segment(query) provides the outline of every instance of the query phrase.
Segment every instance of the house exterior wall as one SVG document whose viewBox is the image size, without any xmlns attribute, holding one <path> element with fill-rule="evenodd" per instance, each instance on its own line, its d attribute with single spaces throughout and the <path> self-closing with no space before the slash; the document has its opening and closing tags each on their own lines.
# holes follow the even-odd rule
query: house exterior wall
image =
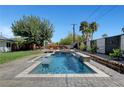
<svg viewBox="0 0 124 93">
<path fill-rule="evenodd" d="M 121 38 L 121 50 L 124 51 L 124 35 L 122 35 Z"/>
<path fill-rule="evenodd" d="M 7 47 L 7 42 L 5 41 L 0 41 L 0 52 L 6 52 L 11 51 L 11 47 Z"/>
<path fill-rule="evenodd" d="M 103 37 L 102 39 L 98 39 L 97 42 L 97 46 L 98 50 L 97 48 L 97 53 L 105 53 L 105 39 Z"/>
</svg>

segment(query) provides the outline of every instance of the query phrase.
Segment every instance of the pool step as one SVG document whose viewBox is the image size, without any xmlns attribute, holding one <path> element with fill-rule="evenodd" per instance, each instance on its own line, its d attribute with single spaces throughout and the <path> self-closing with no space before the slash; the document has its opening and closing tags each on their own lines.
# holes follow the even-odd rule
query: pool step
<svg viewBox="0 0 124 93">
<path fill-rule="evenodd" d="M 75 54 L 79 57 L 80 57 L 81 60 L 83 60 L 83 62 L 90 62 L 90 56 L 84 54 L 79 52 L 75 52 Z"/>
</svg>

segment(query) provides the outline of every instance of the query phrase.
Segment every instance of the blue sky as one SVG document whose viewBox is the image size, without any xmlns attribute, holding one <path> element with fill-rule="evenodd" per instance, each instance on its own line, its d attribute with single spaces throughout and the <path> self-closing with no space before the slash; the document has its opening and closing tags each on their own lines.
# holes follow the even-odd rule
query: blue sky
<svg viewBox="0 0 124 93">
<path fill-rule="evenodd" d="M 105 33 L 109 36 L 117 35 L 122 33 L 121 30 L 121 29 L 124 25 L 124 6 L 88 6 L 84 5 L 80 6 L 25 6 L 21 5 L 23 6 L 0 6 L 0 33 L 1 31 L 3 35 L 10 38 L 11 37 L 13 37 L 13 35 L 11 31 L 11 24 L 14 20 L 18 20 L 20 18 L 24 15 L 35 15 L 41 17 L 39 18 L 44 18 L 50 20 L 50 22 L 54 24 L 55 30 L 52 40 L 55 42 L 59 41 L 62 38 L 66 36 L 70 32 L 72 32 L 72 28 L 71 24 L 75 23 L 76 25 L 77 23 L 76 30 L 76 34 L 81 34 L 81 32 L 79 32 L 79 26 L 81 21 L 87 21 L 89 22 L 96 21 L 99 25 L 98 31 L 94 34 L 94 38 L 101 38 L 101 35 Z M 93 13 L 93 11 L 95 10 L 97 11 Z M 93 14 L 91 15 L 92 12 Z"/>
</svg>

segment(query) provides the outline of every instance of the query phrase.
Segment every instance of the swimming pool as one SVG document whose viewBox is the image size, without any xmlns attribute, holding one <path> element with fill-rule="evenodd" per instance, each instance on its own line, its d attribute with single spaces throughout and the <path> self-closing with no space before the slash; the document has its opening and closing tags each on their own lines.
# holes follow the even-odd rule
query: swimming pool
<svg viewBox="0 0 124 93">
<path fill-rule="evenodd" d="M 71 51 L 70 52 L 68 51 L 64 52 L 62 51 L 58 51 L 60 52 L 51 53 L 47 53 L 39 56 L 27 62 L 28 64 L 32 63 L 32 65 L 27 68 L 16 76 L 16 78 L 33 77 L 62 77 L 66 78 L 67 77 L 109 77 L 109 75 L 108 75 L 99 69 L 89 63 L 94 62 L 93 60 L 87 61 L 88 60 L 83 60 L 87 62 L 83 62 L 82 60 L 82 56 L 83 56 L 87 57 L 86 56 L 85 54 L 82 55 L 82 53 Z"/>
<path fill-rule="evenodd" d="M 82 60 L 79 60 L 81 59 L 75 56 L 71 53 L 65 52 L 56 52 L 56 53 L 51 55 L 47 57 L 38 59 L 37 61 L 42 62 L 29 73 L 34 74 L 86 74 L 97 73 L 85 64 L 84 63 Z"/>
</svg>

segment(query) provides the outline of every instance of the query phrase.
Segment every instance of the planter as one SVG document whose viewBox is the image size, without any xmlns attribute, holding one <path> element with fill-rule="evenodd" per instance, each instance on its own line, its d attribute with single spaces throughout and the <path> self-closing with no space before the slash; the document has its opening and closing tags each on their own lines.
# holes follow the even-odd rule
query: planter
<svg viewBox="0 0 124 93">
<path fill-rule="evenodd" d="M 121 73 L 124 73 L 124 64 L 120 63 L 116 61 L 112 61 L 98 56 L 91 54 L 87 54 L 92 57 L 91 58 L 91 59 L 106 66 L 117 71 Z"/>
</svg>

